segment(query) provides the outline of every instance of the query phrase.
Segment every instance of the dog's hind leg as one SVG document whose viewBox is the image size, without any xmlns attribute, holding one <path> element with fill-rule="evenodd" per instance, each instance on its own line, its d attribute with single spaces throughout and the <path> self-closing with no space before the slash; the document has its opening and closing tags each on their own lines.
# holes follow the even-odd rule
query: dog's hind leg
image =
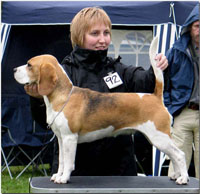
<svg viewBox="0 0 200 194">
<path fill-rule="evenodd" d="M 137 126 L 136 129 L 137 129 L 141 132 L 147 136 L 147 137 L 155 147 L 156 147 L 161 151 L 168 155 L 172 161 L 175 173 L 173 177 L 170 178 L 175 179 L 176 179 L 176 183 L 179 184 L 187 184 L 189 179 L 188 175 L 187 170 L 185 159 L 185 154 L 175 146 L 171 139 L 168 135 L 157 130 L 153 122 L 149 121 L 141 125 Z"/>
</svg>

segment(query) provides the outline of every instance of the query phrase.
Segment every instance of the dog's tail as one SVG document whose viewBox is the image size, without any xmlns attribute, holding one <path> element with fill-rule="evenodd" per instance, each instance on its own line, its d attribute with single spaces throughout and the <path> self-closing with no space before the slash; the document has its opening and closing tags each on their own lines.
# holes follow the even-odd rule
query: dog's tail
<svg viewBox="0 0 200 194">
<path fill-rule="evenodd" d="M 152 40 L 149 51 L 150 61 L 153 68 L 156 79 L 155 81 L 156 81 L 155 85 L 154 94 L 159 98 L 162 100 L 163 100 L 163 94 L 164 82 L 163 73 L 161 69 L 156 66 L 156 62 L 157 63 L 155 59 L 157 53 L 158 43 L 158 37 L 156 37 Z"/>
</svg>

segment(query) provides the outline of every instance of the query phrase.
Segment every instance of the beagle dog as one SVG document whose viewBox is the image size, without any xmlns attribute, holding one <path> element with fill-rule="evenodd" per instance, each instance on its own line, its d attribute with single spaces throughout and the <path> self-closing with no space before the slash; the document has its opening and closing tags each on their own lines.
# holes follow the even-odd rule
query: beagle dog
<svg viewBox="0 0 200 194">
<path fill-rule="evenodd" d="M 149 53 L 156 80 L 154 93 L 150 94 L 136 93 L 101 93 L 87 89 L 77 87 L 73 85 L 66 73 L 53 55 L 42 55 L 31 58 L 27 64 L 14 69 L 14 78 L 21 84 L 27 84 L 38 83 L 38 93 L 43 96 L 46 107 L 47 122 L 58 138 L 59 148 L 59 165 L 58 172 L 51 177 L 51 181 L 58 183 L 66 183 L 69 181 L 71 172 L 75 169 L 74 165 L 77 143 L 89 142 L 110 136 L 116 136 L 122 134 L 131 134 L 136 130 L 142 132 L 150 141 L 157 148 L 169 156 L 173 163 L 174 173 L 170 178 L 176 181 L 177 184 L 187 184 L 189 180 L 186 165 L 184 153 L 176 147 L 170 138 L 170 131 L 172 118 L 163 103 L 163 73 L 156 65 L 155 57 L 157 52 L 158 38 L 155 38 L 151 44 Z"/>
</svg>

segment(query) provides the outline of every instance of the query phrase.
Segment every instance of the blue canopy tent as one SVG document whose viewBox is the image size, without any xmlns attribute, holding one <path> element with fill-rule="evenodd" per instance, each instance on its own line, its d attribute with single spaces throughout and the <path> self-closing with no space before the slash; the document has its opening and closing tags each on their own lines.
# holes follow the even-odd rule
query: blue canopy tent
<svg viewBox="0 0 200 194">
<path fill-rule="evenodd" d="M 2 1 L 2 29 L 1 33 L 2 53 L 2 102 L 2 124 L 8 126 L 16 140 L 18 144 L 34 146 L 42 143 L 33 134 L 33 124 L 29 102 L 29 96 L 24 91 L 23 86 L 19 85 L 14 79 L 13 74 L 13 69 L 18 66 L 25 64 L 28 59 L 34 56 L 45 53 L 52 54 L 58 58 L 59 62 L 72 50 L 69 37 L 69 25 L 74 15 L 84 7 L 93 6 L 100 6 L 107 12 L 111 19 L 113 26 L 153 26 L 154 30 L 154 36 L 160 36 L 160 42 L 159 51 L 165 52 L 174 42 L 181 26 L 197 2 L 185 1 L 143 1 L 125 1 L 121 2 L 117 1 Z M 3 146 L 9 146 L 13 144 L 7 138 Z"/>
</svg>

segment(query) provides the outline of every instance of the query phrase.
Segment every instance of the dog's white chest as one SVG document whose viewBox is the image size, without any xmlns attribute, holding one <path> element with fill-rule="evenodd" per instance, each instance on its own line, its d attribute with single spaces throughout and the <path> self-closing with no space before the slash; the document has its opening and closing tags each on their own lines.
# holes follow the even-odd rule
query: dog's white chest
<svg viewBox="0 0 200 194">
<path fill-rule="evenodd" d="M 47 122 L 50 126 L 54 132 L 55 133 L 57 133 L 58 130 L 62 132 L 64 134 L 72 134 L 72 133 L 69 128 L 68 121 L 63 112 L 58 112 L 53 110 L 52 105 L 51 105 L 46 97 L 44 97 L 45 102 L 46 106 Z"/>
</svg>

